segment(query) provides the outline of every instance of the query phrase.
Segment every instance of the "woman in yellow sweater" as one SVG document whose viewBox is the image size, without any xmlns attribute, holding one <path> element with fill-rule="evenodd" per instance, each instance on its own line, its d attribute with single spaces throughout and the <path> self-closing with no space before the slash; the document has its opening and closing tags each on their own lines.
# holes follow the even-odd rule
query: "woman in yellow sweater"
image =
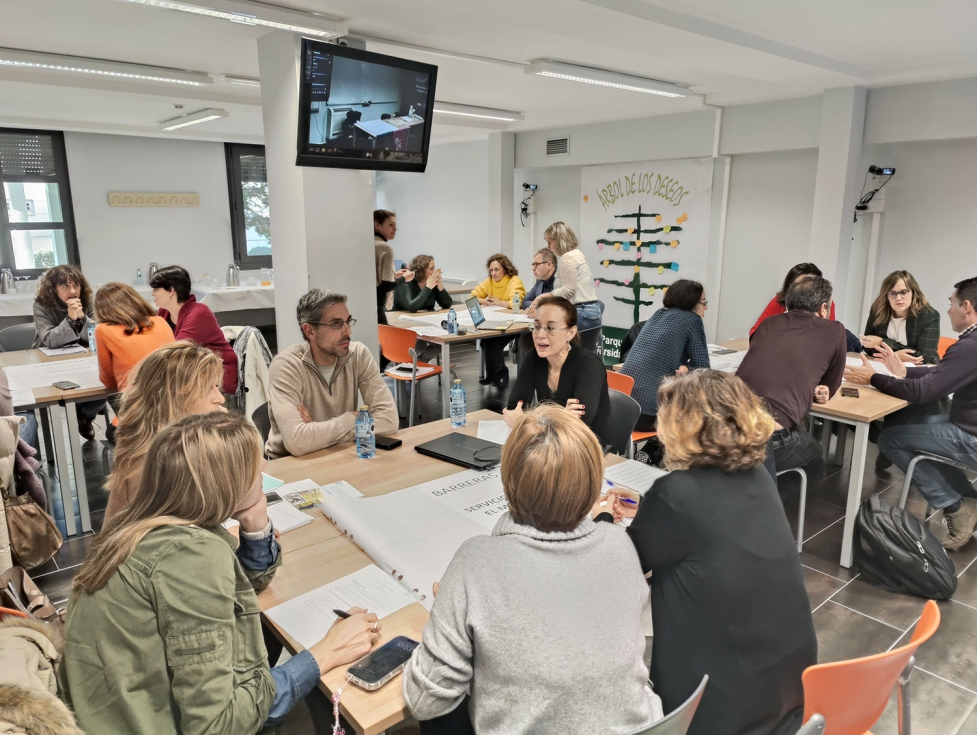
<svg viewBox="0 0 977 735">
<path fill-rule="evenodd" d="M 489 277 L 471 292 L 471 296 L 477 297 L 480 304 L 512 309 L 512 301 L 517 293 L 521 302 L 525 298 L 526 290 L 524 284 L 518 276 L 518 271 L 506 255 L 500 253 L 491 256 L 487 262 Z M 504 361 L 504 348 L 513 338 L 499 337 L 481 341 L 485 364 L 485 377 L 480 380 L 481 384 L 495 383 L 500 389 L 509 384 L 509 372 Z"/>
<path fill-rule="evenodd" d="M 94 299 L 94 309 L 97 321 L 95 332 L 100 380 L 111 393 L 124 389 L 129 372 L 147 355 L 164 345 L 174 341 L 174 335 L 166 321 L 155 314 L 155 310 L 129 285 L 114 282 L 106 284 L 99 289 Z"/>
</svg>

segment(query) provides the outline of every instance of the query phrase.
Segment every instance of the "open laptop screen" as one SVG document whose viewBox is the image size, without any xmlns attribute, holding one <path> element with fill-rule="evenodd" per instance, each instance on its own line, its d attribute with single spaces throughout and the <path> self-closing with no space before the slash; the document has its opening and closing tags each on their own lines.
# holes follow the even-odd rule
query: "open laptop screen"
<svg viewBox="0 0 977 735">
<path fill-rule="evenodd" d="M 465 302 L 474 325 L 476 327 L 485 321 L 485 317 L 477 298 L 473 296 Z"/>
</svg>

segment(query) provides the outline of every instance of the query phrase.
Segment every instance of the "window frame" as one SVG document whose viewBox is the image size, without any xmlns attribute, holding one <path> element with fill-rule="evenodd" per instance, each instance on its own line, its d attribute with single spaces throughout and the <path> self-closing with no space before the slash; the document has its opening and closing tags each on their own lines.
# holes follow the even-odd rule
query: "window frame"
<svg viewBox="0 0 977 735">
<path fill-rule="evenodd" d="M 244 208 L 243 185 L 241 170 L 241 156 L 259 154 L 265 158 L 265 147 L 260 145 L 225 143 L 225 155 L 227 170 L 233 253 L 234 262 L 242 269 L 251 270 L 273 267 L 273 253 L 269 255 L 252 256 L 248 254 Z"/>
<path fill-rule="evenodd" d="M 80 266 L 80 260 L 64 138 L 64 132 L 0 126 L 0 132 L 18 134 L 50 136 L 55 166 L 55 175 L 51 177 L 37 174 L 19 175 L 6 175 L 0 170 L 0 190 L 4 183 L 53 183 L 58 185 L 62 217 L 62 222 L 10 223 L 5 200 L 4 206 L 0 208 L 0 267 L 9 268 L 15 278 L 26 276 L 32 279 L 38 279 L 47 268 L 16 268 L 12 238 L 12 231 L 51 230 L 63 230 L 65 238 L 65 247 L 68 264 Z"/>
</svg>

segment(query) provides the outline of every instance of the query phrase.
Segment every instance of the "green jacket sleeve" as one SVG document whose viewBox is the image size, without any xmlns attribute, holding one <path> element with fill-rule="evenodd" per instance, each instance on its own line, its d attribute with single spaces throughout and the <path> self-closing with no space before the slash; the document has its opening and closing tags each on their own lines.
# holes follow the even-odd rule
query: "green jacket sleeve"
<svg viewBox="0 0 977 735">
<path fill-rule="evenodd" d="M 437 290 L 435 293 L 437 304 L 443 309 L 450 308 L 453 304 L 453 300 L 451 294 L 445 289 L 443 290 Z"/>
<path fill-rule="evenodd" d="M 395 305 L 398 310 L 406 310 L 415 313 L 420 310 L 426 309 L 430 298 L 431 290 L 426 286 L 422 288 L 415 294 L 415 288 L 410 283 L 404 282 L 402 288 L 399 284 L 395 294 Z"/>
<path fill-rule="evenodd" d="M 174 542 L 161 557 L 152 576 L 161 634 L 164 638 L 166 661 L 171 677 L 171 698 L 183 733 L 187 735 L 216 735 L 220 733 L 254 734 L 264 726 L 277 689 L 270 674 L 260 628 L 260 609 L 252 589 L 236 590 L 236 560 L 224 542 L 212 534 L 204 532 L 187 539 Z"/>
</svg>

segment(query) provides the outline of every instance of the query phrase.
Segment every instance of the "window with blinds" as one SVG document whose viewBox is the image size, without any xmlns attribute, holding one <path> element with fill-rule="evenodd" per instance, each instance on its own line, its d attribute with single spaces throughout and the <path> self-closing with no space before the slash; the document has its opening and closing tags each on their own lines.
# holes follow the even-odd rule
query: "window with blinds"
<svg viewBox="0 0 977 735">
<path fill-rule="evenodd" d="M 225 144 L 232 226 L 232 235 L 235 263 L 244 268 L 254 269 L 272 266 L 272 249 L 266 164 L 264 147 L 235 144 Z"/>
<path fill-rule="evenodd" d="M 3 188 L 5 206 L 0 208 L 0 267 L 10 269 L 16 277 L 36 278 L 45 270 L 56 265 L 79 262 L 74 227 L 63 135 L 59 132 L 20 130 L 0 128 L 0 182 Z"/>
</svg>

